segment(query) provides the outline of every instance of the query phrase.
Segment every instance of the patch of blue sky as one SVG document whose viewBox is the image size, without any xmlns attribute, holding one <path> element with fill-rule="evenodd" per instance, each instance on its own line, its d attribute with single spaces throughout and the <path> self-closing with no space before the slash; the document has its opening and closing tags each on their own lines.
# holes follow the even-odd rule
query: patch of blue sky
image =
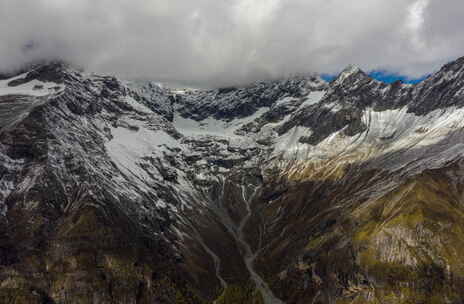
<svg viewBox="0 0 464 304">
<path fill-rule="evenodd" d="M 392 83 L 399 80 L 403 82 L 404 83 L 416 84 L 422 81 L 428 77 L 428 76 L 429 75 L 418 78 L 410 78 L 406 76 L 393 73 L 386 71 L 378 70 L 380 71 L 372 71 L 368 73 L 370 77 L 371 77 L 377 80 L 387 83 Z M 337 77 L 336 75 L 324 74 L 320 76 L 325 80 L 329 82 L 333 80 L 333 79 Z"/>
</svg>

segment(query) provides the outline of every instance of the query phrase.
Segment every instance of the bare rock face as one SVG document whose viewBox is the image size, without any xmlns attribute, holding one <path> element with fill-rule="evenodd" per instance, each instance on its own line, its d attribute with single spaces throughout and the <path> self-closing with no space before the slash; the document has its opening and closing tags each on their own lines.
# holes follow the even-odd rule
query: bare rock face
<svg viewBox="0 0 464 304">
<path fill-rule="evenodd" d="M 0 303 L 399 303 L 463 303 L 464 269 L 463 135 L 464 61 L 459 59 L 417 85 L 385 84 L 372 79 L 359 69 L 350 66 L 329 84 L 314 75 L 252 84 L 248 87 L 210 90 L 174 90 L 149 82 L 126 82 L 113 77 L 85 74 L 61 63 L 37 65 L 17 75 L 3 75 L 0 80 Z"/>
</svg>

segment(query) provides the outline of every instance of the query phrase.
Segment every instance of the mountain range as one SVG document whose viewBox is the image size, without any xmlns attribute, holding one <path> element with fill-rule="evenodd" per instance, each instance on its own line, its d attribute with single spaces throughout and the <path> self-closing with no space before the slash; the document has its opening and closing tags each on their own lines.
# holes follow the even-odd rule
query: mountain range
<svg viewBox="0 0 464 304">
<path fill-rule="evenodd" d="M 351 65 L 329 83 L 315 74 L 258 82 L 240 88 L 200 89 L 173 89 L 151 81 L 128 81 L 109 76 L 88 73 L 61 62 L 39 63 L 16 73 L 0 75 L 0 303 L 68 303 L 149 304 L 156 303 L 329 304 L 464 303 L 464 58 L 459 58 L 418 84 L 384 83 L 373 79 L 360 69 Z"/>
</svg>

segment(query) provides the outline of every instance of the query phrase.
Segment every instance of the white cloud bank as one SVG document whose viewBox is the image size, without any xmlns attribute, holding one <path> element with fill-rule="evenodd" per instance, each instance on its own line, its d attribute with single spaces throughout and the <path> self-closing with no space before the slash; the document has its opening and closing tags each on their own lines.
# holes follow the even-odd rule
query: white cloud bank
<svg viewBox="0 0 464 304">
<path fill-rule="evenodd" d="M 118 74 L 125 77 L 142 77 L 162 81 L 204 86 L 226 85 L 291 74 L 309 72 L 336 73 L 351 62 L 366 70 L 381 69 L 414 77 L 429 73 L 448 61 L 464 55 L 464 35 L 460 32 L 464 24 L 464 0 L 233 0 L 0 0 L 0 70 L 12 69 L 32 60 L 47 59 L 61 59 L 94 71 Z"/>
</svg>

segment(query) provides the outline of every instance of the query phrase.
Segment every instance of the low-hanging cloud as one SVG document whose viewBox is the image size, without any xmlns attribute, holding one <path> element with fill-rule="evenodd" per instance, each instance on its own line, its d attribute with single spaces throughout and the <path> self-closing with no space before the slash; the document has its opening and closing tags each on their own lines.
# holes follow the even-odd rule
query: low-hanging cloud
<svg viewBox="0 0 464 304">
<path fill-rule="evenodd" d="M 464 55 L 464 36 L 460 33 L 463 25 L 464 1 L 460 0 L 261 0 L 0 0 L 0 70 L 10 70 L 32 61 L 60 59 L 96 72 L 112 73 L 127 77 L 149 78 L 153 80 L 203 86 L 231 85 L 266 78 L 282 77 L 290 74 L 316 72 L 332 74 L 338 72 L 348 64 L 356 64 L 366 70 L 378 69 L 414 77 L 429 73 L 447 61 Z"/>
</svg>

